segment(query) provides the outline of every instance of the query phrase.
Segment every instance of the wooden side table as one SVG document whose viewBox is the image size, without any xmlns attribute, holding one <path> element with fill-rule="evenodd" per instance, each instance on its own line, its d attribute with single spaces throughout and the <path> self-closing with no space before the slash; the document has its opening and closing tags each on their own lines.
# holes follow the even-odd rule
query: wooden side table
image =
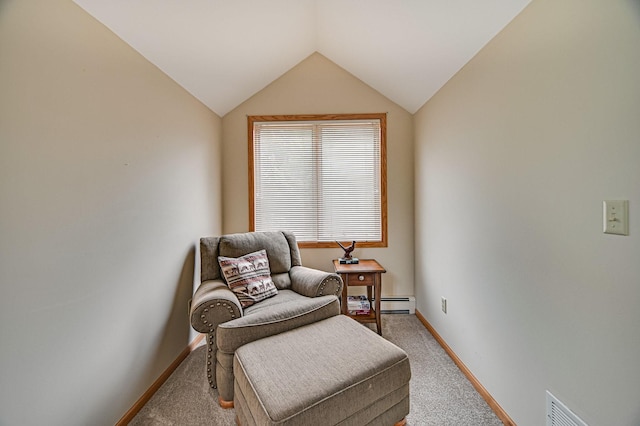
<svg viewBox="0 0 640 426">
<path fill-rule="evenodd" d="M 358 264 L 340 264 L 336 258 L 333 262 L 335 272 L 340 275 L 344 283 L 341 300 L 341 305 L 342 313 L 362 323 L 375 323 L 379 335 L 383 334 L 382 333 L 380 311 L 381 287 L 381 274 L 387 271 L 376 260 L 370 259 L 360 259 Z M 367 297 L 370 303 L 372 299 L 375 299 L 375 307 L 372 303 L 369 315 L 349 315 L 347 306 L 348 290 L 349 286 L 367 286 Z"/>
</svg>

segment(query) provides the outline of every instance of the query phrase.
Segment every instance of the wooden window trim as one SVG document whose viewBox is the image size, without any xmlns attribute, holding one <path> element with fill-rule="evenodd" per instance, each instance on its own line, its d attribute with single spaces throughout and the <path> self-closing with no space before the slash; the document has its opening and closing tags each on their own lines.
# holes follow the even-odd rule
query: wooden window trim
<svg viewBox="0 0 640 426">
<path fill-rule="evenodd" d="M 362 113 L 358 114 L 314 114 L 292 115 L 260 115 L 248 116 L 248 166 L 249 174 L 248 178 L 249 186 L 249 231 L 255 231 L 254 169 L 253 134 L 254 123 L 259 122 L 294 121 L 319 121 L 376 119 L 380 121 L 380 168 L 381 180 L 380 184 L 381 220 L 381 241 L 370 242 L 364 241 L 358 241 L 357 246 L 362 248 L 383 247 L 388 247 L 387 236 L 387 161 L 386 142 L 387 134 L 386 113 Z M 298 242 L 299 248 L 335 248 L 335 242 Z M 350 244 L 352 241 L 341 241 L 345 244 Z"/>
</svg>

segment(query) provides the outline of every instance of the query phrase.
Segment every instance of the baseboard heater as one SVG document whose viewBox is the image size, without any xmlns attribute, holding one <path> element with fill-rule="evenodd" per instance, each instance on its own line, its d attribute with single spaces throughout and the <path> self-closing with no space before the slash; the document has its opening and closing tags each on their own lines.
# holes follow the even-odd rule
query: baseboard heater
<svg viewBox="0 0 640 426">
<path fill-rule="evenodd" d="M 382 297 L 380 300 L 380 307 L 381 313 L 386 314 L 415 314 L 415 297 L 411 296 L 406 297 Z"/>
</svg>

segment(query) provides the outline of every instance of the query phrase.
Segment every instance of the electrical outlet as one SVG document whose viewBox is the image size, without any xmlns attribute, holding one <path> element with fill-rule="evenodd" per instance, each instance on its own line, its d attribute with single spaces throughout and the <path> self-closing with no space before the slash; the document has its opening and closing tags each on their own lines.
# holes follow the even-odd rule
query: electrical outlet
<svg viewBox="0 0 640 426">
<path fill-rule="evenodd" d="M 442 310 L 446 315 L 447 311 L 447 299 L 444 297 L 442 297 L 441 300 L 441 306 Z"/>
</svg>

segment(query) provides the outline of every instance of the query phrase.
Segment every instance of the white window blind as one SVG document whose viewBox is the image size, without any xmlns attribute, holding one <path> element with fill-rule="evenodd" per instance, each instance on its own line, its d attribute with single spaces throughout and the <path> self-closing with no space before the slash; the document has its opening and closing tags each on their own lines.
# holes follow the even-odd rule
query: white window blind
<svg viewBox="0 0 640 426">
<path fill-rule="evenodd" d="M 291 230 L 300 242 L 367 241 L 379 242 L 383 240 L 381 133 L 381 119 L 352 119 L 348 120 L 262 121 L 253 121 L 253 185 L 254 227 L 255 231 Z"/>
</svg>

